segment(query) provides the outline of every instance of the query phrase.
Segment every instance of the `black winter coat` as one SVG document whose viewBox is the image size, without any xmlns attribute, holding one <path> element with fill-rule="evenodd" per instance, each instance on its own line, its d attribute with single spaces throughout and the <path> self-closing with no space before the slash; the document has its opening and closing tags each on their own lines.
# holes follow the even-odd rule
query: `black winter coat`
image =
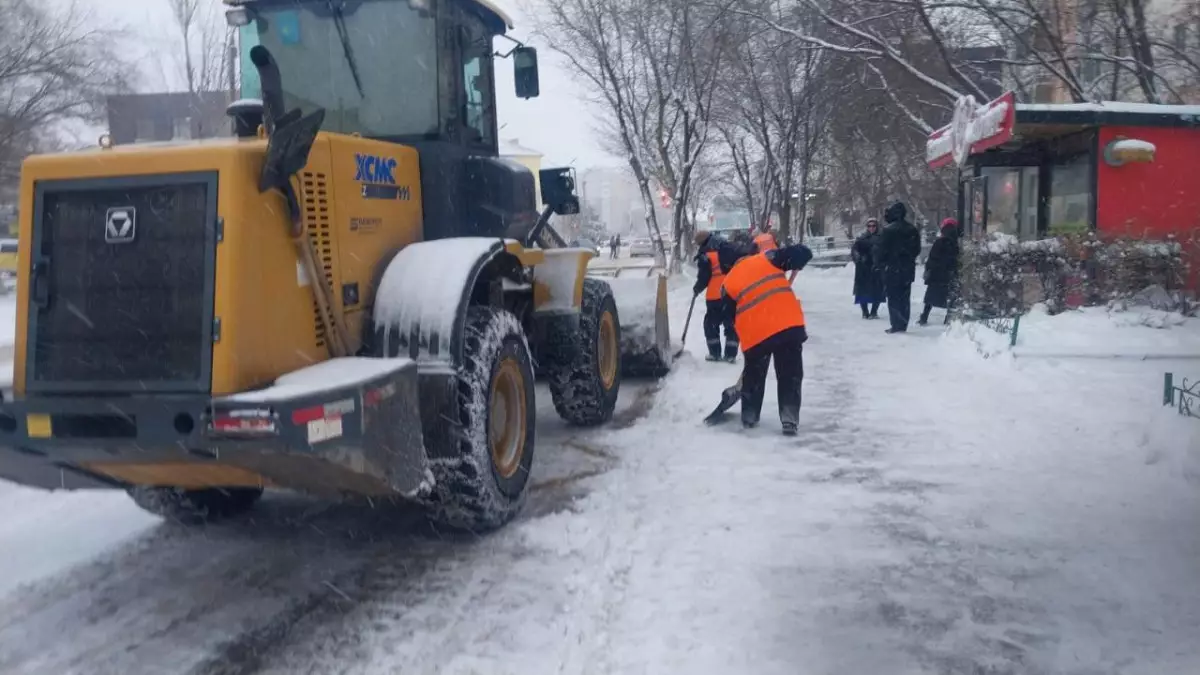
<svg viewBox="0 0 1200 675">
<path fill-rule="evenodd" d="M 750 252 L 736 245 L 711 235 L 699 249 L 694 259 L 697 265 L 697 279 L 693 290 L 696 295 L 704 292 L 711 278 L 711 265 L 706 253 L 716 251 L 718 255 L 718 260 L 723 273 L 727 274 L 738 260 Z"/>
<path fill-rule="evenodd" d="M 920 234 L 916 227 L 906 220 L 902 219 L 891 223 L 883 228 L 877 250 L 878 255 L 877 264 L 882 270 L 885 284 L 902 284 L 915 282 L 916 260 L 921 250 Z"/>
<path fill-rule="evenodd" d="M 926 289 L 924 303 L 934 307 L 947 308 L 952 301 L 958 274 L 959 238 L 956 229 L 946 231 L 932 245 L 926 264 L 925 277 Z"/>
<path fill-rule="evenodd" d="M 876 258 L 880 237 L 879 233 L 865 232 L 857 238 L 852 247 L 851 253 L 852 259 L 856 265 L 853 292 L 854 296 L 868 300 L 882 300 L 884 295 L 883 280 Z"/>
</svg>

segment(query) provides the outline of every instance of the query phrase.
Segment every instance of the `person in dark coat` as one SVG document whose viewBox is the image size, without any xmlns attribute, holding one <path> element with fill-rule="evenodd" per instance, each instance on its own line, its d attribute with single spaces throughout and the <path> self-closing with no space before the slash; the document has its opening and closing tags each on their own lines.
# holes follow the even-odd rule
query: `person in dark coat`
<svg viewBox="0 0 1200 675">
<path fill-rule="evenodd" d="M 725 276 L 737 261 L 747 252 L 737 246 L 712 235 L 707 230 L 697 230 L 694 240 L 699 248 L 695 258 L 697 265 L 697 278 L 693 288 L 695 296 L 705 293 L 706 309 L 703 325 L 708 351 L 707 360 L 735 363 L 739 350 L 739 342 L 734 323 L 734 303 L 721 295 L 721 289 Z M 722 349 L 721 333 L 723 329 L 725 338 L 724 351 Z"/>
<path fill-rule="evenodd" d="M 853 291 L 856 303 L 861 307 L 863 319 L 876 319 L 879 306 L 884 300 L 883 280 L 877 262 L 877 250 L 880 237 L 878 220 L 872 218 L 867 221 L 865 231 L 854 242 L 851 252 L 852 259 L 855 264 L 855 275 Z"/>
<path fill-rule="evenodd" d="M 911 288 L 915 278 L 916 261 L 921 249 L 920 233 L 914 225 L 907 221 L 907 209 L 901 202 L 895 202 L 885 212 L 884 219 L 887 224 L 881 234 L 878 248 L 878 262 L 882 272 L 891 325 L 886 332 L 892 334 L 906 332 L 910 321 L 911 309 Z"/>
<path fill-rule="evenodd" d="M 944 323 L 948 324 L 950 320 L 950 310 L 957 280 L 959 249 L 959 230 L 957 220 L 948 217 L 941 224 L 940 236 L 932 245 L 926 264 L 924 278 L 926 289 L 924 300 L 924 309 L 918 321 L 921 326 L 927 325 L 930 313 L 934 307 L 947 309 Z"/>
</svg>

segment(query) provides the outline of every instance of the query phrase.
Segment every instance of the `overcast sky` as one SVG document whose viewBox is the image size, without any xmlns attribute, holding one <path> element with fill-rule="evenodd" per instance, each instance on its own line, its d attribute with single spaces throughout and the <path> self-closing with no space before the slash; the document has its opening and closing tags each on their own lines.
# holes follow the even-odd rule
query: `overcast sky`
<svg viewBox="0 0 1200 675">
<path fill-rule="evenodd" d="M 538 47 L 541 85 L 541 97 L 525 101 L 516 98 L 513 92 L 512 65 L 511 60 L 497 61 L 498 105 L 502 139 L 519 139 L 522 145 L 538 150 L 545 155 L 544 166 L 573 165 L 580 169 L 603 164 L 615 164 L 616 160 L 602 151 L 595 139 L 594 119 L 571 75 L 547 46 L 530 42 L 531 46 Z M 128 53 L 133 55 L 140 66 L 141 91 L 157 91 L 180 88 L 182 80 L 176 59 L 178 39 L 166 0 L 74 0 L 79 6 L 89 8 L 101 22 L 113 22 L 125 29 L 129 37 Z M 528 38 L 533 26 L 525 21 L 516 0 L 497 0 L 509 12 L 517 26 L 511 35 L 522 40 Z M 531 7 L 548 0 L 528 0 Z M 504 48 L 504 40 L 497 40 L 497 49 Z M 65 6 L 72 0 L 56 0 Z M 218 6 L 222 0 L 209 0 Z"/>
</svg>

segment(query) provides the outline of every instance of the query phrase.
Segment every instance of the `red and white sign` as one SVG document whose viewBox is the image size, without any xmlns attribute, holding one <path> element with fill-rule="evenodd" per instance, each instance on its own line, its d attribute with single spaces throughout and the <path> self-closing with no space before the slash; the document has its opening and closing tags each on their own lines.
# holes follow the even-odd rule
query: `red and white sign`
<svg viewBox="0 0 1200 675">
<path fill-rule="evenodd" d="M 954 163 L 962 167 L 970 155 L 1001 145 L 1012 138 L 1015 120 L 1015 94 L 1009 92 L 983 106 L 978 105 L 973 96 L 963 96 L 956 103 L 952 123 L 932 133 L 927 142 L 927 161 L 930 167 L 935 169 Z"/>
</svg>

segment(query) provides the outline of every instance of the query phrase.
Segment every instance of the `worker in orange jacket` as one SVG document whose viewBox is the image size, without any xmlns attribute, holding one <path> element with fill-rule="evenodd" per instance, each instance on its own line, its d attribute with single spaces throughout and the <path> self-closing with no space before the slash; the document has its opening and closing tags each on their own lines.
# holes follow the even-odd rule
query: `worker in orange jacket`
<svg viewBox="0 0 1200 675">
<path fill-rule="evenodd" d="M 707 361 L 735 362 L 739 351 L 739 343 L 734 324 L 733 303 L 722 296 L 721 289 L 726 273 L 746 251 L 740 250 L 736 246 L 717 237 L 704 230 L 698 230 L 694 239 L 699 251 L 696 256 L 697 276 L 693 291 L 696 296 L 704 292 L 706 304 L 706 312 L 702 323 L 708 349 Z M 724 329 L 725 345 L 722 353 L 721 330 Z"/>
<path fill-rule="evenodd" d="M 778 242 L 775 236 L 770 230 L 770 224 L 765 222 L 760 225 L 758 234 L 753 239 L 757 252 L 762 253 L 779 248 Z"/>
<path fill-rule="evenodd" d="M 793 436 L 797 433 L 803 375 L 803 345 L 807 338 L 804 311 L 784 272 L 801 270 L 813 257 L 811 250 L 801 244 L 766 251 L 743 258 L 726 275 L 721 292 L 735 304 L 735 326 L 744 356 L 744 366 L 741 387 L 741 417 L 744 428 L 752 428 L 759 423 L 767 373 L 773 358 L 778 384 L 778 401 L 780 418 L 784 435 Z"/>
</svg>

